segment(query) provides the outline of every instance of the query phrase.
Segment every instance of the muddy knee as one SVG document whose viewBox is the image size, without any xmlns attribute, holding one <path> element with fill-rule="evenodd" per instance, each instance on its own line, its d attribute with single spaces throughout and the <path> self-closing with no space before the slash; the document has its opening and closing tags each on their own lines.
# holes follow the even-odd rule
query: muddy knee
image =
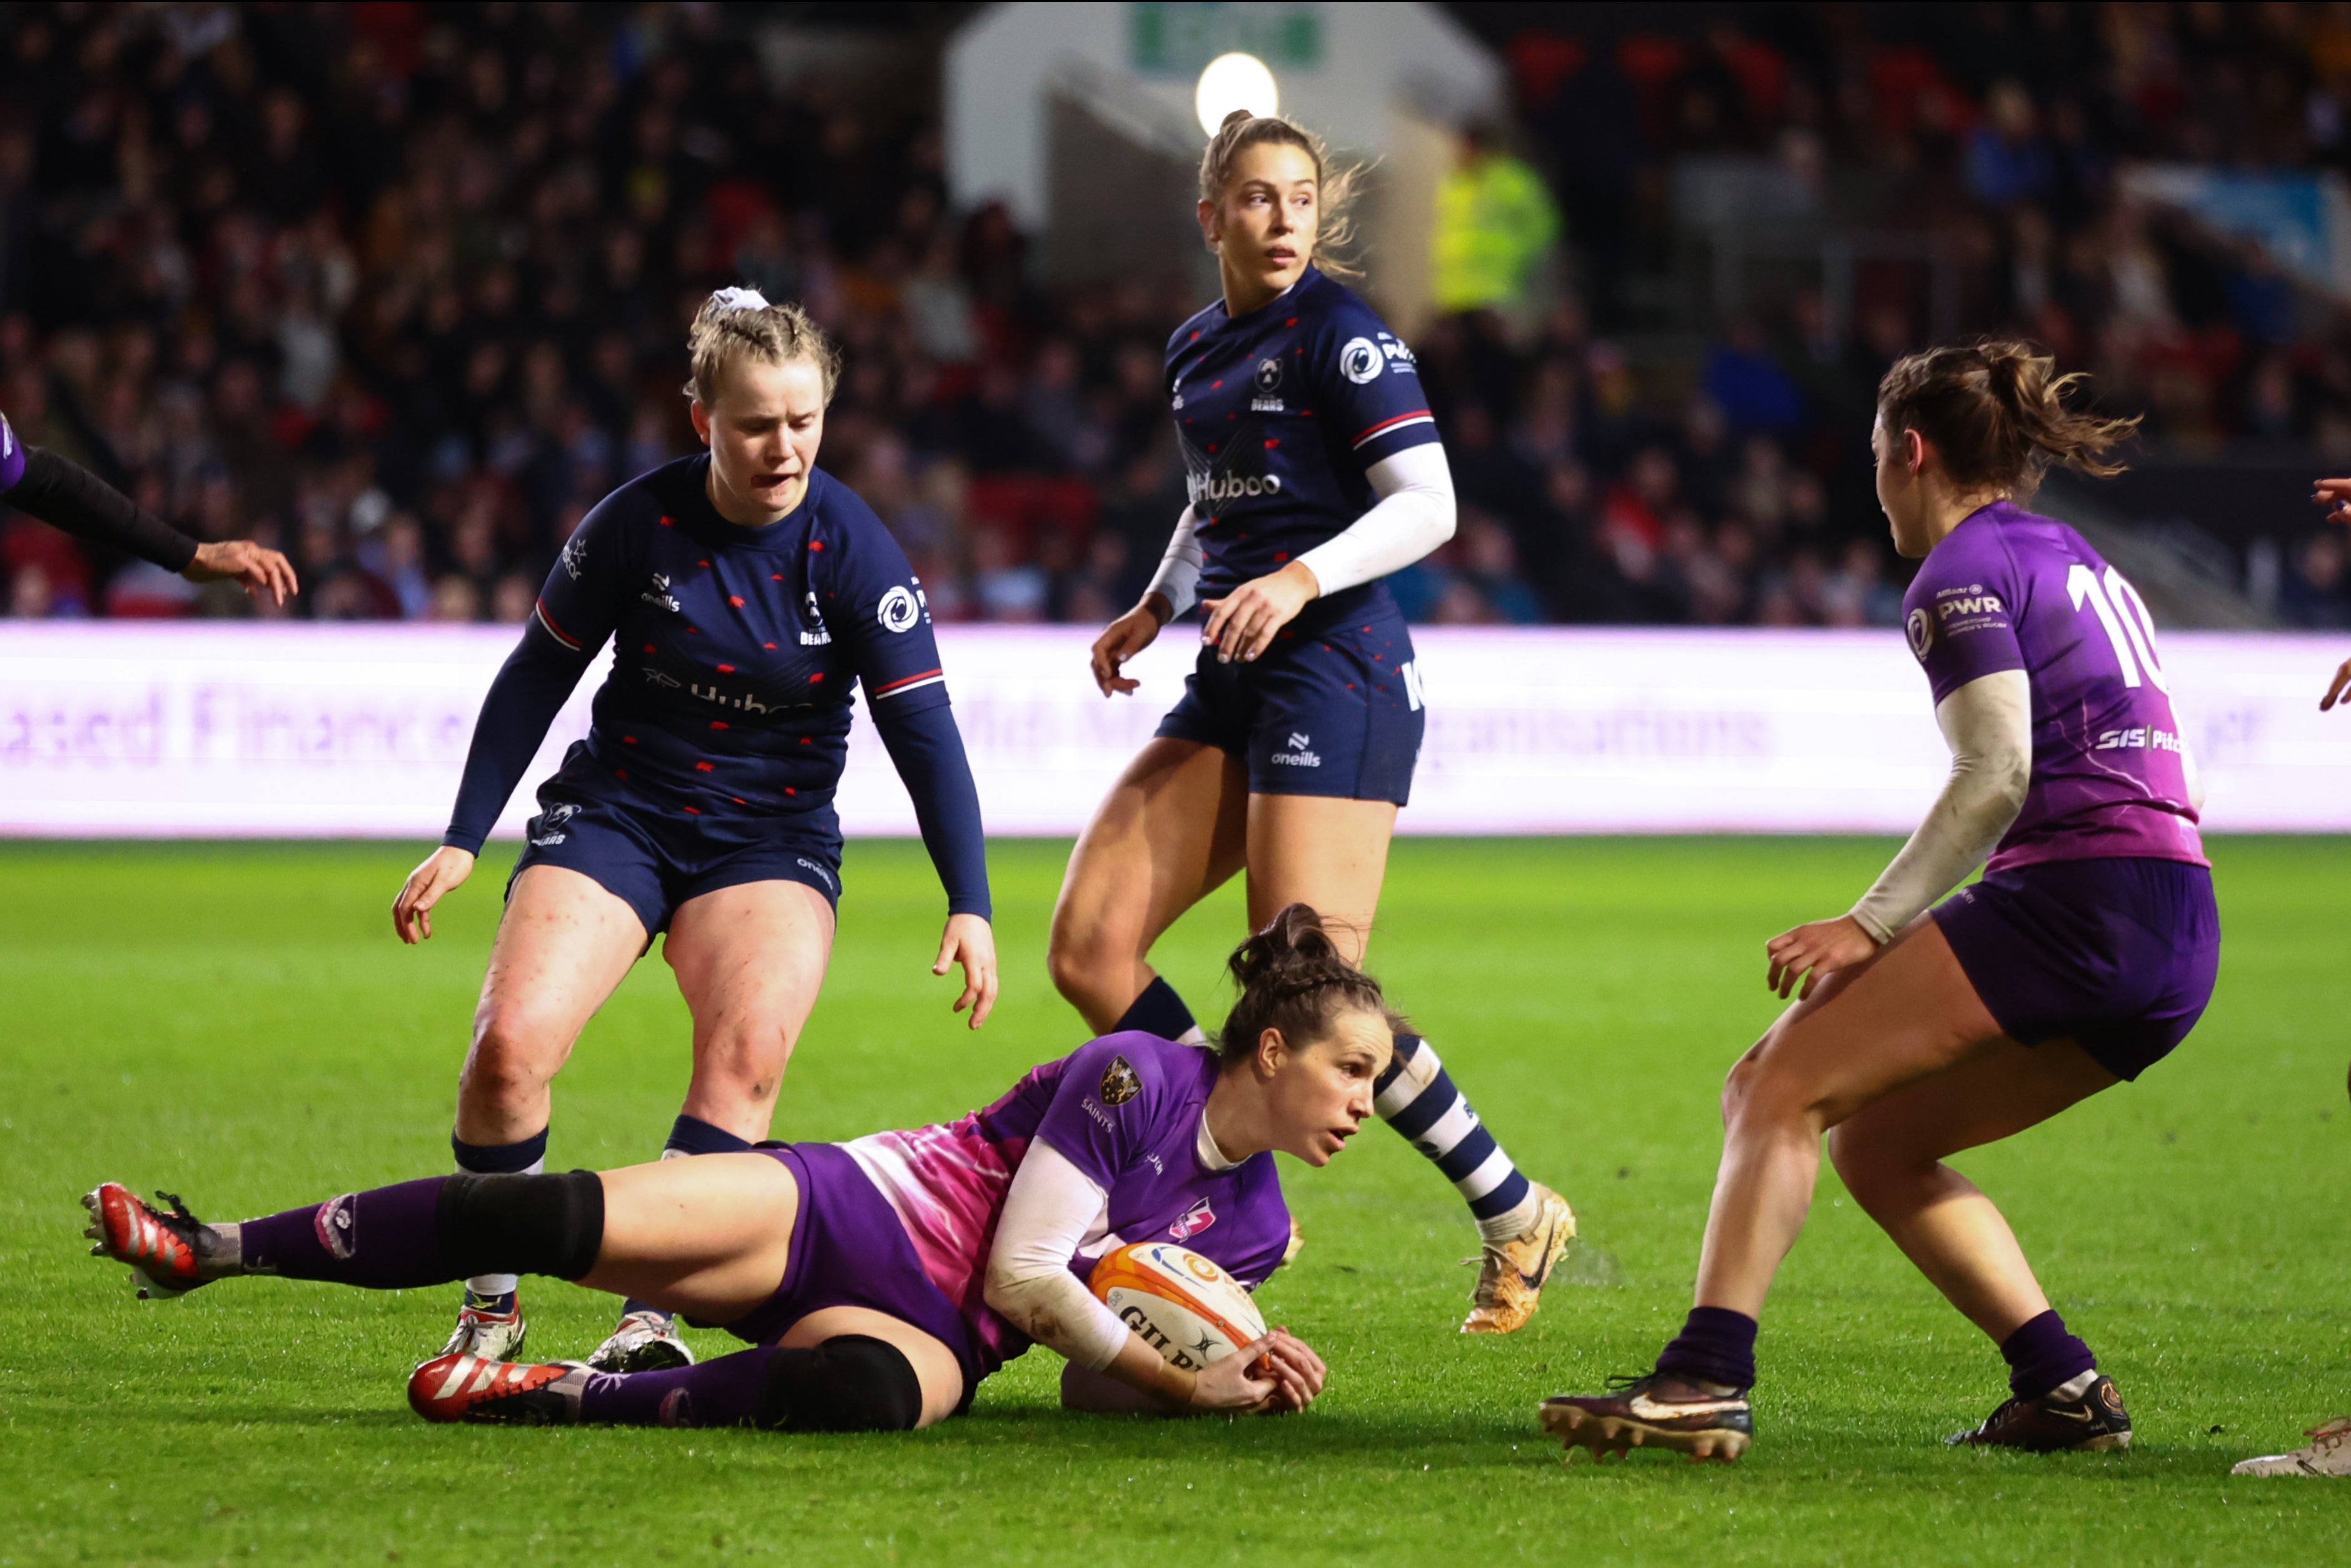
<svg viewBox="0 0 2351 1568">
<path fill-rule="evenodd" d="M 795 1043 L 781 1020 L 754 1016 L 723 1020 L 695 1055 L 693 1087 L 696 1100 L 710 1100 L 748 1110 L 763 1112 L 774 1104 Z"/>
<path fill-rule="evenodd" d="M 528 1111 L 568 1059 L 570 1041 L 519 1009 L 491 1013 L 477 1022 L 475 1040 L 460 1074 L 460 1103 L 500 1113 Z"/>
</svg>

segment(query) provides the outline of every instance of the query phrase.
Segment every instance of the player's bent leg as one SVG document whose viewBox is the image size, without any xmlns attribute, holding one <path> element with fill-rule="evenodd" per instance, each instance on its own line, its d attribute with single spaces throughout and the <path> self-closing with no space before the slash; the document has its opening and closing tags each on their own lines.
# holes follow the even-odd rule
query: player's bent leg
<svg viewBox="0 0 2351 1568">
<path fill-rule="evenodd" d="M 1214 746 L 1158 736 L 1145 744 L 1100 804 L 1074 849 L 1053 913 L 1048 953 L 1049 969 L 1056 988 L 1097 1033 L 1111 1031 L 1157 978 L 1146 957 L 1155 939 L 1188 908 L 1230 878 L 1244 864 L 1249 807 L 1246 768 L 1241 759 Z M 1170 991 L 1165 1018 L 1135 1022 L 1163 1033 L 1179 1018 L 1189 1020 Z"/>
<path fill-rule="evenodd" d="M 531 864 L 516 876 L 497 933 L 475 1014 L 473 1041 L 461 1074 L 453 1146 L 459 1170 L 477 1175 L 536 1173 L 544 1166 L 551 1084 L 581 1030 L 631 967 L 649 939 L 643 921 L 630 904 L 583 873 L 557 866 Z M 519 1352 L 528 1335 L 516 1279 L 509 1274 L 471 1277 L 445 1353 L 468 1353 L 505 1361 Z"/>
<path fill-rule="evenodd" d="M 664 953 L 694 1019 L 694 1068 L 683 1114 L 749 1143 L 767 1137 L 782 1075 L 820 990 L 835 934 L 834 910 L 821 892 L 799 883 L 770 879 L 722 888 L 683 902 L 673 917 Z"/>
<path fill-rule="evenodd" d="M 1521 1174 L 1455 1085 L 1433 1046 L 1416 1033 L 1397 1036 L 1395 1059 L 1375 1087 L 1375 1107 L 1384 1120 L 1436 1166 L 1468 1204 L 1480 1233 L 1479 1273 L 1462 1333 L 1514 1333 L 1538 1311 L 1541 1291 L 1576 1232 L 1573 1212 L 1563 1197 Z M 1290 902 L 1306 902 L 1324 915 L 1359 965 L 1366 949 L 1380 894 L 1396 809 L 1392 802 L 1259 792 L 1250 796 L 1249 894 L 1252 925 L 1260 926 Z"/>
<path fill-rule="evenodd" d="M 1896 1089 L 1838 1124 L 1829 1135 L 1830 1155 L 1855 1197 L 1937 1288 L 1998 1345 L 2010 1366 L 2011 1396 L 1984 1422 L 1950 1441 L 2041 1452 L 2128 1447 L 2132 1427 L 2117 1389 L 2097 1373 L 2095 1356 L 2051 1306 L 2004 1218 L 1973 1184 L 1941 1162 L 1950 1155 L 2024 1131 L 2118 1082 L 2115 1075 L 2071 1040 L 2051 1040 L 2032 1049 L 2005 1039 L 1949 1069 Z"/>
</svg>

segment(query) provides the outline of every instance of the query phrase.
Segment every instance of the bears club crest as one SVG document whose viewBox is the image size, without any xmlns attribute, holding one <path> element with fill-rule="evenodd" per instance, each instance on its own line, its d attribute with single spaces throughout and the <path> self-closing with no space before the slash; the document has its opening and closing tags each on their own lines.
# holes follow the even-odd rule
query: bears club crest
<svg viewBox="0 0 2351 1568">
<path fill-rule="evenodd" d="M 1123 1055 L 1118 1055 L 1105 1069 L 1099 1086 L 1099 1098 L 1105 1106 L 1116 1107 L 1131 1101 L 1140 1092 L 1140 1080 L 1134 1068 Z"/>
</svg>

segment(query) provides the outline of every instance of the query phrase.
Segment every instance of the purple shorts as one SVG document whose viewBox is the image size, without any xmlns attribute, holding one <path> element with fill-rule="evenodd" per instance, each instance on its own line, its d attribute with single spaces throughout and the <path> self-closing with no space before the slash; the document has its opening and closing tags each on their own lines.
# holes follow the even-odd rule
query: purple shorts
<svg viewBox="0 0 2351 1568">
<path fill-rule="evenodd" d="M 2035 863 L 1991 873 L 1935 907 L 1932 915 L 1977 994 L 2006 1033 L 2030 1047 L 2060 1038 L 2072 1039 L 2116 1077 L 2133 1080 L 2186 1038 L 2210 1000 L 2219 965 L 2220 930 L 2210 871 L 2187 862 L 2147 858 L 2105 858 Z"/>
<path fill-rule="evenodd" d="M 895 1211 L 847 1152 L 834 1144 L 760 1145 L 758 1150 L 783 1164 L 795 1178 L 800 1197 L 783 1280 L 771 1299 L 725 1329 L 755 1345 L 773 1343 L 798 1320 L 825 1307 L 864 1307 L 905 1322 L 938 1339 L 955 1354 L 964 1371 L 965 1387 L 956 1413 L 967 1410 L 985 1369 L 972 1325 L 928 1279 Z"/>
</svg>

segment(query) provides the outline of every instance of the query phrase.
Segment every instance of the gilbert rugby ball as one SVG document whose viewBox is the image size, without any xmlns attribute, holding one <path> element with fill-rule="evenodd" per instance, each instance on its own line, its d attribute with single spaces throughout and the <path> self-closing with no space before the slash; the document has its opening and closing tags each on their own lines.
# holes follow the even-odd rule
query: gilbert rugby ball
<svg viewBox="0 0 2351 1568">
<path fill-rule="evenodd" d="M 1264 1320 L 1246 1290 L 1215 1261 L 1173 1242 L 1156 1241 L 1125 1245 L 1103 1256 L 1090 1272 L 1090 1290 L 1170 1364 L 1195 1372 L 1256 1341 L 1266 1333 Z"/>
</svg>

